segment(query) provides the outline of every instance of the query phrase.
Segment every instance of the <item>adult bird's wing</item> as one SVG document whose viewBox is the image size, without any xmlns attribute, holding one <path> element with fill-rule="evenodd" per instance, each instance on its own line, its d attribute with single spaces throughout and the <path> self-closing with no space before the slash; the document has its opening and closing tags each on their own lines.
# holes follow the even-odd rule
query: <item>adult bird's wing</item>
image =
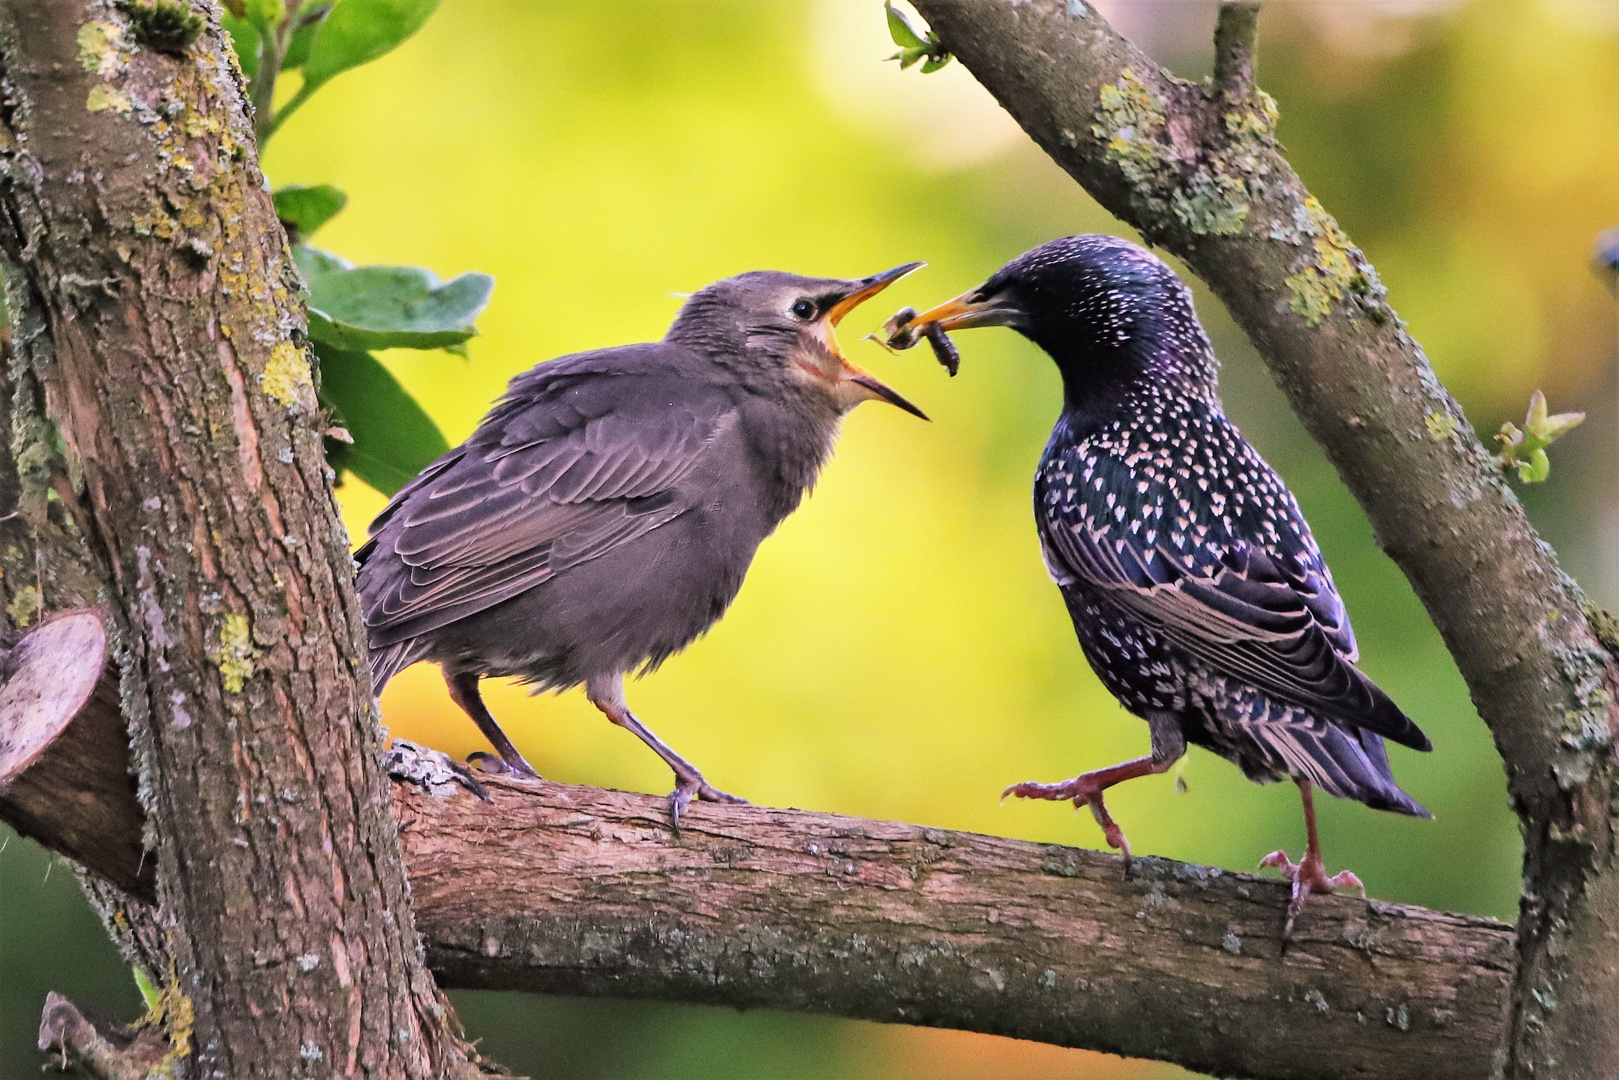
<svg viewBox="0 0 1619 1080">
<path fill-rule="evenodd" d="M 670 521 L 691 508 L 678 487 L 716 435 L 737 419 L 733 403 L 720 387 L 681 377 L 658 353 L 673 346 L 654 344 L 551 361 L 514 380 L 507 394 L 465 444 L 447 453 L 398 494 L 372 525 L 372 539 L 359 551 L 361 592 L 370 644 L 374 650 L 421 634 L 501 603 L 574 565 L 599 556 Z"/>
<path fill-rule="evenodd" d="M 1296 504 L 1278 476 L 1245 444 L 1239 442 L 1240 456 L 1231 467 L 1243 483 L 1226 485 L 1218 470 L 1181 477 L 1174 466 L 1146 470 L 1077 445 L 1048 458 L 1036 482 L 1036 514 L 1046 559 L 1059 583 L 1083 583 L 1217 671 L 1340 723 L 1370 731 L 1418 749 L 1431 749 L 1426 736 L 1375 684 L 1352 665 L 1357 653 L 1348 618 L 1323 559 Z"/>
</svg>

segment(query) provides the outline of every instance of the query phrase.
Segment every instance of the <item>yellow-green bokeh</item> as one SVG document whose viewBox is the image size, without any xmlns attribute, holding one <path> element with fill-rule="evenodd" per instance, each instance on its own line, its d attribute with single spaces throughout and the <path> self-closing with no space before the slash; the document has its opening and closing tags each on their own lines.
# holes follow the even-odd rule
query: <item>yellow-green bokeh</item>
<svg viewBox="0 0 1619 1080">
<path fill-rule="evenodd" d="M 274 183 L 337 183 L 351 199 L 317 241 L 351 260 L 492 272 L 499 282 L 468 361 L 440 353 L 389 352 L 383 358 L 455 441 L 464 438 L 513 374 L 565 352 L 658 338 L 688 290 L 755 267 L 853 277 L 917 258 L 931 263 L 843 325 L 846 351 L 930 412 L 931 425 L 875 403 L 856 410 L 814 496 L 762 548 L 736 605 L 706 638 L 628 691 L 638 714 L 722 787 L 757 801 L 1098 847 L 1095 824 L 1059 805 L 998 803 L 1009 782 L 1058 779 L 1144 751 L 1147 731 L 1100 690 L 1038 557 L 1027 486 L 1057 406 L 1055 373 L 1035 349 L 1005 330 L 963 332 L 961 376 L 951 381 L 922 350 L 894 357 L 859 339 L 896 308 L 951 296 L 1026 247 L 1065 232 L 1124 231 L 1018 133 L 957 64 L 932 77 L 890 66 L 878 0 L 621 0 L 615 3 L 448 0 L 420 36 L 380 62 L 335 80 L 279 133 L 264 162 Z M 1260 79 L 1282 106 L 1282 137 L 1301 173 L 1376 262 L 1398 308 L 1482 430 L 1493 431 L 1543 385 L 1554 409 L 1590 410 L 1530 506 L 1599 594 L 1612 599 L 1613 302 L 1588 266 L 1591 238 L 1619 218 L 1619 25 L 1597 5 L 1565 0 L 1479 0 L 1400 19 L 1306 3 L 1266 7 Z M 1499 762 L 1438 637 L 1343 488 L 1295 423 L 1241 336 L 1201 289 L 1199 306 L 1225 360 L 1228 406 L 1300 494 L 1358 626 L 1366 667 L 1432 735 L 1434 755 L 1392 749 L 1396 774 L 1438 817 L 1425 823 L 1336 802 L 1321 809 L 1329 864 L 1353 867 L 1379 897 L 1512 917 L 1518 849 Z M 1169 1076 L 1174 1069 L 957 1034 L 636 1005 L 473 995 L 462 1006 L 493 1057 L 544 1076 Z M 1180 795 L 1168 776 L 1132 782 L 1109 797 L 1136 850 L 1248 869 L 1268 850 L 1301 844 L 1292 788 L 1251 786 L 1228 764 L 1194 750 Z M 495 684 L 488 702 L 529 760 L 552 779 L 663 792 L 671 778 L 651 754 L 572 693 L 538 698 Z M 397 677 L 382 702 L 391 731 L 461 755 L 484 746 L 429 667 Z M 1210 5 L 1120 3 L 1113 5 L 1187 75 L 1207 71 L 1206 47 L 1172 28 Z M 383 500 L 353 480 L 339 492 L 356 541 Z M 558 1048 L 589 1030 L 591 1050 Z"/>
</svg>

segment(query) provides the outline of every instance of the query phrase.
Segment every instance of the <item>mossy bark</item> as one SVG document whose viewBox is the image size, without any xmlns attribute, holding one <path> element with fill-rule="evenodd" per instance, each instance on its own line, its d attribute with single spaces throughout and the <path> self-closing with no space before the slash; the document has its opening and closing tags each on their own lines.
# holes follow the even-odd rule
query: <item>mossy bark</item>
<svg viewBox="0 0 1619 1080">
<path fill-rule="evenodd" d="M 1294 173 L 1274 141 L 1274 104 L 1252 84 L 1252 3 L 1224 5 L 1217 82 L 1198 86 L 1176 79 L 1115 33 L 1091 5 L 1073 0 L 914 0 L 934 31 L 1046 152 L 1108 209 L 1183 261 L 1208 284 L 1251 338 L 1297 412 L 1365 509 L 1382 546 L 1404 571 L 1447 643 L 1503 758 L 1525 838 L 1524 885 L 1511 1030 L 1497 1066 L 1508 1076 L 1611 1077 L 1619 1054 L 1619 968 L 1611 960 L 1619 925 L 1619 784 L 1613 756 L 1619 670 L 1588 622 L 1582 594 L 1529 523 L 1501 471 L 1400 321 L 1371 265 Z"/>
<path fill-rule="evenodd" d="M 463 1046 L 420 955 L 383 774 L 347 541 L 333 501 L 308 363 L 290 405 L 265 393 L 260 380 L 277 349 L 302 351 L 303 314 L 287 249 L 256 161 L 249 109 L 212 5 L 192 5 L 208 22 L 200 36 L 154 45 L 124 6 L 92 0 L 8 0 L 0 6 L 0 254 L 14 330 L 19 518 L 6 528 L 49 533 L 73 552 L 77 576 L 35 582 L 0 549 L 0 563 L 38 593 L 10 592 L 44 609 L 100 601 L 112 612 L 121 685 L 175 992 L 190 999 L 189 1057 L 178 1063 L 200 1077 L 445 1077 L 464 1067 Z"/>
</svg>

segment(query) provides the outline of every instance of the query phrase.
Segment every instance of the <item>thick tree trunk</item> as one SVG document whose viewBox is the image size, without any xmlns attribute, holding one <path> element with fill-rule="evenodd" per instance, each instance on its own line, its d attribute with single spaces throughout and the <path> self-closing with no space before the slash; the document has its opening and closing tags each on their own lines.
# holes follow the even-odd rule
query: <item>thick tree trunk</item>
<svg viewBox="0 0 1619 1080">
<path fill-rule="evenodd" d="M 211 5 L 196 7 L 208 23 L 194 40 L 156 5 L 53 0 L 0 2 L 0 244 L 19 371 L 16 424 L 23 519 L 78 534 L 115 622 L 123 694 L 173 970 L 149 973 L 188 1000 L 194 1021 L 169 1033 L 198 1077 L 441 1077 L 465 1066 L 454 1024 L 421 960 L 383 776 L 347 543 L 331 496 L 295 278 L 256 160 L 248 109 Z"/>
<path fill-rule="evenodd" d="M 1255 89 L 1252 56 L 1255 3 L 1222 5 L 1215 83 L 1199 86 L 1177 80 L 1122 38 L 1088 5 L 1074 0 L 914 0 L 939 36 L 1033 138 L 1104 206 L 1175 255 L 1206 281 L 1251 338 L 1302 419 L 1365 509 L 1385 550 L 1404 571 L 1443 635 L 1501 752 L 1526 842 L 1513 1022 L 1503 1061 L 1506 1075 L 1609 1078 L 1619 1062 L 1619 966 L 1611 961 L 1619 929 L 1619 798 L 1613 742 L 1619 669 L 1588 619 L 1585 599 L 1527 520 L 1502 473 L 1397 317 L 1370 263 L 1302 184 L 1275 144 L 1275 104 Z"/>
</svg>

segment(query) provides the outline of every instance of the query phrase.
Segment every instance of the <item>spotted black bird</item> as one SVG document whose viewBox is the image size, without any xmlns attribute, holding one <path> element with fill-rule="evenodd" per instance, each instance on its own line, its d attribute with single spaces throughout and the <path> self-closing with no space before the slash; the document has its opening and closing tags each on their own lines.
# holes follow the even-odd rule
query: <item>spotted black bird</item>
<svg viewBox="0 0 1619 1080">
<path fill-rule="evenodd" d="M 1345 608 L 1298 505 L 1284 483 L 1224 414 L 1217 392 L 1218 361 L 1193 309 L 1190 292 L 1164 263 L 1134 243 L 1091 234 L 1051 241 L 1009 262 L 982 285 L 915 317 L 897 316 L 891 343 L 907 348 L 926 331 L 997 325 L 1015 328 L 1050 355 L 1063 377 L 1063 407 L 1035 476 L 1034 507 L 1044 559 L 1066 602 L 1083 652 L 1109 691 L 1150 726 L 1151 755 L 1061 782 L 1014 784 L 1005 794 L 1089 805 L 1110 845 L 1130 856 L 1126 839 L 1105 808 L 1104 789 L 1125 780 L 1168 770 L 1192 742 L 1225 757 L 1258 783 L 1292 777 L 1302 796 L 1308 843 L 1300 865 L 1279 850 L 1264 859 L 1294 883 L 1288 930 L 1309 894 L 1362 883 L 1351 873 L 1326 876 L 1316 831 L 1312 787 L 1397 813 L 1431 816 L 1394 782 L 1382 739 L 1428 751 L 1430 741 L 1355 664 L 1357 649 Z"/>
<path fill-rule="evenodd" d="M 662 341 L 580 353 L 545 362 L 512 380 L 506 393 L 467 441 L 434 462 L 387 504 L 357 556 L 373 683 L 378 695 L 392 676 L 419 659 L 439 663 L 453 698 L 495 747 L 506 771 L 538 776 L 497 725 L 479 694 L 482 676 L 514 676 L 541 691 L 584 684 L 590 701 L 614 723 L 632 731 L 673 769 L 677 781 L 670 803 L 674 825 L 690 799 L 742 802 L 716 788 L 629 712 L 622 687 L 625 674 L 653 669 L 708 630 L 736 596 L 757 547 L 799 503 L 830 456 L 842 417 L 864 399 L 882 399 L 926 420 L 915 406 L 843 357 L 833 329 L 850 310 L 917 266 L 915 262 L 858 281 L 756 271 L 718 282 L 691 296 Z"/>
</svg>

